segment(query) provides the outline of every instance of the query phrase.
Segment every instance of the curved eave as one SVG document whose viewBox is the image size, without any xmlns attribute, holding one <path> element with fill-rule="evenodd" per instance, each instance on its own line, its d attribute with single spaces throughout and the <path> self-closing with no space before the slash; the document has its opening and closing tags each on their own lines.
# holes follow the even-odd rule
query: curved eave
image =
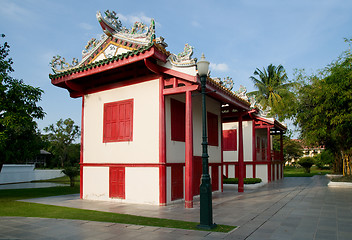
<svg viewBox="0 0 352 240">
<path fill-rule="evenodd" d="M 156 47 L 153 45 L 146 49 L 138 50 L 129 52 L 107 59 L 106 59 L 73 69 L 54 75 L 49 75 L 49 79 L 50 78 L 53 85 L 59 86 L 63 83 L 69 81 L 74 80 L 99 73 L 100 73 L 121 67 L 130 64 L 149 58 L 152 58 L 166 62 L 167 56 Z"/>
<path fill-rule="evenodd" d="M 247 101 L 239 97 L 224 87 L 214 81 L 210 79 L 207 79 L 207 83 L 206 88 L 208 92 L 207 94 L 215 98 L 220 100 L 223 103 L 229 104 L 241 109 L 244 111 L 249 111 L 250 109 L 250 103 Z"/>
</svg>

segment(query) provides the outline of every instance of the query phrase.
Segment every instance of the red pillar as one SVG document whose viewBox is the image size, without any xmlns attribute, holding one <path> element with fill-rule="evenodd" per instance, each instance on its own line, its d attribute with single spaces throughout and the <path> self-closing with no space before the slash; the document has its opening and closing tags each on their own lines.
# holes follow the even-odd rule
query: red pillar
<svg viewBox="0 0 352 240">
<path fill-rule="evenodd" d="M 192 182 L 193 176 L 193 131 L 192 108 L 192 100 L 191 91 L 187 91 L 186 93 L 185 126 L 185 208 L 193 208 L 193 190 L 192 186 L 193 186 Z"/>
<path fill-rule="evenodd" d="M 166 165 L 165 167 L 166 161 L 166 141 L 165 120 L 165 99 L 163 94 L 164 84 L 164 79 L 163 77 L 159 77 L 159 164 L 160 162 L 159 169 L 159 205 L 166 205 Z"/>
<path fill-rule="evenodd" d="M 267 127 L 267 153 L 268 169 L 268 182 L 271 182 L 272 179 L 271 178 L 272 171 L 271 170 L 272 166 L 271 159 L 271 149 L 270 132 L 270 127 Z"/>
<path fill-rule="evenodd" d="M 238 184 L 238 192 L 243 192 L 244 190 L 244 171 L 245 171 L 244 167 L 243 141 L 243 136 L 242 119 L 242 115 L 240 115 L 239 120 L 239 128 L 238 126 L 239 132 L 239 143 L 238 148 L 239 146 L 238 152 L 239 150 L 238 157 L 239 174 L 238 179 L 239 179 Z"/>
<path fill-rule="evenodd" d="M 252 120 L 252 157 L 253 165 L 252 163 L 253 173 L 253 178 L 256 178 L 256 164 L 253 163 L 255 162 L 257 157 L 256 150 L 256 141 L 255 124 L 255 120 Z"/>
<path fill-rule="evenodd" d="M 283 148 L 283 134 L 281 130 L 280 133 L 280 156 L 281 160 L 280 158 L 281 162 L 280 167 L 281 171 L 280 178 L 283 178 L 283 168 L 285 161 L 284 163 Z"/>
<path fill-rule="evenodd" d="M 84 198 L 83 197 L 83 157 L 84 135 L 84 103 L 85 97 L 83 94 L 82 99 L 82 105 L 81 122 L 81 139 L 80 156 L 80 199 Z"/>
</svg>

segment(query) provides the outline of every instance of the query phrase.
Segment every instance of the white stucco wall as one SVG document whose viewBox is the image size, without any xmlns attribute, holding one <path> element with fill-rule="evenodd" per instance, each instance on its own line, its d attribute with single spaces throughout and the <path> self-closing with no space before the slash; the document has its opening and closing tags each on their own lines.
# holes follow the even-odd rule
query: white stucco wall
<svg viewBox="0 0 352 240">
<path fill-rule="evenodd" d="M 268 170 L 267 166 L 269 165 L 265 164 L 266 165 L 262 164 L 264 165 L 256 165 L 256 176 L 257 178 L 261 178 L 264 183 L 268 182 Z"/>
<path fill-rule="evenodd" d="M 98 200 L 122 202 L 135 203 L 159 205 L 159 169 L 152 167 L 125 167 L 125 199 L 109 198 L 109 167 L 83 167 L 84 171 L 83 180 L 83 199 Z"/>
<path fill-rule="evenodd" d="M 84 163 L 159 163 L 159 116 L 159 80 L 153 80 L 132 85 L 95 93 L 91 94 L 85 95 L 84 106 L 84 145 L 83 149 Z M 104 103 L 126 100 L 133 99 L 133 141 L 129 142 L 115 142 L 103 143 L 103 129 Z"/>
<path fill-rule="evenodd" d="M 244 121 L 242 122 L 243 130 L 243 153 L 244 161 L 253 161 L 252 150 L 252 140 L 253 136 L 252 121 Z M 238 157 L 239 137 L 239 133 L 238 122 L 232 122 L 228 123 L 223 123 L 223 130 L 237 129 L 237 136 L 236 134 L 237 140 L 237 151 L 224 151 L 223 155 L 224 161 L 225 162 L 229 162 L 238 161 Z"/>
<path fill-rule="evenodd" d="M 126 197 L 125 202 L 135 203 L 159 205 L 159 168 L 147 167 L 130 167 L 132 168 L 125 167 L 125 179 L 126 185 L 125 189 Z"/>
<path fill-rule="evenodd" d="M 96 200 L 109 200 L 109 167 L 83 167 L 83 199 Z"/>
<path fill-rule="evenodd" d="M 166 96 L 165 101 L 165 108 L 166 130 L 166 158 L 168 163 L 185 163 L 185 142 L 173 141 L 171 139 L 171 119 L 170 98 L 172 98 L 185 103 L 185 94 L 177 94 L 179 95 Z M 201 99 L 201 95 L 192 95 L 193 125 L 193 156 L 202 156 L 202 118 Z M 218 146 L 208 146 L 209 162 L 221 162 L 221 107 L 220 103 L 215 100 L 211 98 L 207 98 L 206 101 L 207 107 L 207 111 L 217 115 L 218 117 Z"/>
</svg>

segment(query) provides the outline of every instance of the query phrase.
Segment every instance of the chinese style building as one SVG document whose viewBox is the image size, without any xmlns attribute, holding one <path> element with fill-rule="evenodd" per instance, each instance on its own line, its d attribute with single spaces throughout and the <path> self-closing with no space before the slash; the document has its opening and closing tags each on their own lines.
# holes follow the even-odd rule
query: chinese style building
<svg viewBox="0 0 352 240">
<path fill-rule="evenodd" d="M 104 32 L 101 40 L 91 39 L 83 50 L 81 61 L 74 59 L 71 64 L 66 63 L 59 55 L 52 60 L 54 74 L 49 76 L 54 85 L 68 90 L 72 98 L 82 97 L 81 148 L 81 188 L 80 195 L 82 199 L 103 200 L 122 202 L 164 205 L 177 201 L 185 201 L 185 207 L 192 208 L 194 196 L 199 195 L 199 188 L 202 171 L 201 154 L 201 108 L 200 81 L 196 67 L 196 59 L 192 58 L 193 48 L 186 44 L 183 52 L 176 55 L 166 51 L 167 45 L 162 37 L 156 38 L 154 20 L 147 26 L 137 21 L 131 29 L 125 29 L 114 12 L 105 11 L 104 16 L 98 11 L 97 18 Z M 226 125 L 230 121 L 237 122 L 239 127 L 244 120 L 250 119 L 255 115 L 248 101 L 238 96 L 213 79 L 208 78 L 206 87 L 207 91 L 207 117 L 209 165 L 213 191 L 222 191 L 223 172 L 231 171 L 231 164 L 236 166 L 236 157 L 223 158 L 222 128 L 235 129 Z M 257 118 L 249 122 L 255 124 L 257 136 L 261 136 L 261 126 L 270 126 L 270 133 L 279 126 Z M 243 131 L 239 128 L 237 141 L 239 145 L 237 171 L 241 172 L 241 143 L 244 150 L 247 146 L 243 145 Z M 239 116 L 226 116 L 222 114 L 224 104 Z"/>
</svg>

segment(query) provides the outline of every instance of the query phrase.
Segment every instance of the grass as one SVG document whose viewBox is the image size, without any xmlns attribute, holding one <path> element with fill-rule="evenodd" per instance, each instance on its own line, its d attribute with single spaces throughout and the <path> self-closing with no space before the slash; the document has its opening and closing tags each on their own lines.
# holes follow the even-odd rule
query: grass
<svg viewBox="0 0 352 240">
<path fill-rule="evenodd" d="M 145 217 L 132 215 L 81 209 L 48 205 L 33 203 L 15 201 L 17 200 L 42 197 L 79 193 L 79 185 L 73 188 L 69 187 L 33 188 L 35 189 L 14 189 L 0 190 L 0 216 L 9 216 L 32 217 L 51 218 L 70 219 L 83 220 L 129 224 L 162 227 L 175 228 L 191 230 L 201 230 L 196 227 L 199 223 L 183 221 Z M 215 229 L 209 230 L 216 232 L 228 232 L 234 229 L 234 226 L 222 225 L 218 225 Z"/>
<path fill-rule="evenodd" d="M 310 173 L 306 173 L 304 172 L 304 168 L 300 167 L 285 166 L 284 169 L 284 177 L 311 177 L 315 175 L 323 175 L 327 174 L 332 173 L 332 170 L 323 170 L 319 169 L 315 166 L 311 167 L 311 171 Z"/>
</svg>

